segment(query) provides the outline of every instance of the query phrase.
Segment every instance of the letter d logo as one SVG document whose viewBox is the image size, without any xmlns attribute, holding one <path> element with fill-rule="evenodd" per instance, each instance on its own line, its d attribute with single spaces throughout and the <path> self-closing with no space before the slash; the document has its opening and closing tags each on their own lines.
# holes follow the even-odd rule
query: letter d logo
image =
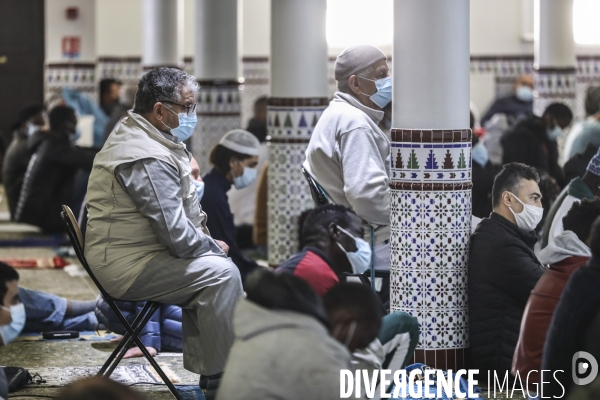
<svg viewBox="0 0 600 400">
<path fill-rule="evenodd" d="M 598 374 L 598 364 L 596 360 L 589 352 L 580 351 L 575 353 L 572 359 L 572 377 L 575 384 L 580 385 L 586 385 L 590 383 L 595 379 Z"/>
</svg>

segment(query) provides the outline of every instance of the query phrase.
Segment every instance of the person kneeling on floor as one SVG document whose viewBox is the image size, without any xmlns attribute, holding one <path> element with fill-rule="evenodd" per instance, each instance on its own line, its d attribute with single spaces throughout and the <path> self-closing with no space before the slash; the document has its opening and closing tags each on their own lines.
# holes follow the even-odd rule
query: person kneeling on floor
<svg viewBox="0 0 600 400">
<path fill-rule="evenodd" d="M 375 294 L 367 287 L 356 283 L 340 284 L 339 289 L 340 294 L 325 300 L 326 310 L 321 299 L 305 281 L 289 274 L 277 275 L 265 269 L 258 269 L 249 275 L 246 281 L 247 297 L 239 301 L 234 314 L 234 329 L 237 339 L 231 351 L 216 399 L 232 400 L 252 398 L 261 399 L 329 399 L 340 398 L 340 370 L 352 368 L 350 352 L 368 346 L 376 337 L 381 325 L 381 307 Z M 348 307 L 338 302 L 348 297 L 356 300 Z"/>
</svg>

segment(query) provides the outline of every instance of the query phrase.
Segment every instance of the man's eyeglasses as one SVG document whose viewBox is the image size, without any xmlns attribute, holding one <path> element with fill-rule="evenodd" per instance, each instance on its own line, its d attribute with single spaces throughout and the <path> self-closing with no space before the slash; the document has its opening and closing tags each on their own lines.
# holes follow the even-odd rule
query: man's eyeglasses
<svg viewBox="0 0 600 400">
<path fill-rule="evenodd" d="M 166 100 L 159 100 L 159 102 L 166 103 L 174 105 L 176 105 L 185 109 L 188 116 L 191 116 L 195 114 L 197 104 L 195 103 L 188 106 L 183 105 Z"/>
</svg>

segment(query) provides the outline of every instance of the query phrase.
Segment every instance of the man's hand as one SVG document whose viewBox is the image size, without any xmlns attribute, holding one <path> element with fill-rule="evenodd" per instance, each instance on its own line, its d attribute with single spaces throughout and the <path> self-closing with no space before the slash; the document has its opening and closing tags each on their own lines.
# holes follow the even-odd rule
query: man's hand
<svg viewBox="0 0 600 400">
<path fill-rule="evenodd" d="M 194 179 L 197 180 L 201 181 L 200 174 L 200 170 L 199 165 L 195 159 L 196 158 L 192 157 L 190 162 L 191 170 L 191 174 Z"/>
<path fill-rule="evenodd" d="M 215 240 L 219 245 L 225 253 L 226 254 L 228 254 L 229 248 L 229 247 L 225 242 L 218 240 L 215 239 Z"/>
</svg>

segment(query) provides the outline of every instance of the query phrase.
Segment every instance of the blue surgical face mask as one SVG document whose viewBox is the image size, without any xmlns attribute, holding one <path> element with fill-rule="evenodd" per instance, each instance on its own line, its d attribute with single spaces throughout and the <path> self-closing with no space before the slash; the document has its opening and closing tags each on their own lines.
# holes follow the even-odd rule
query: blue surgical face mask
<svg viewBox="0 0 600 400">
<path fill-rule="evenodd" d="M 371 264 L 372 251 L 370 246 L 364 239 L 355 237 L 348 232 L 342 228 L 338 226 L 338 229 L 347 235 L 354 239 L 357 250 L 356 252 L 348 252 L 339 242 L 337 243 L 340 248 L 346 255 L 351 265 L 354 274 L 361 274 L 368 270 Z"/>
<path fill-rule="evenodd" d="M 550 129 L 547 129 L 547 135 L 549 139 L 554 141 L 556 140 L 562 135 L 563 131 L 558 125 L 557 123 L 554 128 Z"/>
<path fill-rule="evenodd" d="M 487 163 L 489 159 L 488 153 L 486 148 L 483 144 L 483 143 L 480 142 L 474 146 L 472 150 L 472 160 L 477 163 L 481 166 L 484 167 Z"/>
<path fill-rule="evenodd" d="M 196 188 L 198 200 L 200 202 L 203 196 L 204 192 L 205 185 L 203 181 L 198 181 L 194 180 L 192 181 Z"/>
<path fill-rule="evenodd" d="M 237 177 L 233 178 L 235 189 L 241 189 L 246 187 L 256 180 L 257 176 L 257 168 L 252 168 L 244 167 L 242 175 Z"/>
<path fill-rule="evenodd" d="M 382 109 L 391 102 L 392 98 L 392 79 L 391 75 L 386 77 L 378 80 L 373 80 L 368 78 L 360 77 L 360 78 L 375 82 L 377 90 L 374 94 L 370 95 L 370 99 L 379 107 Z"/>
<path fill-rule="evenodd" d="M 72 143 L 76 143 L 81 137 L 82 136 L 82 132 L 80 128 L 78 126 L 75 130 L 75 132 L 71 134 L 69 138 Z"/>
<path fill-rule="evenodd" d="M 531 102 L 533 99 L 533 89 L 527 86 L 519 85 L 516 90 L 516 97 L 521 100 L 525 102 Z"/>
<path fill-rule="evenodd" d="M 0 326 L 0 336 L 5 346 L 6 345 L 15 340 L 19 336 L 25 326 L 26 316 L 23 302 L 16 305 L 12 305 L 9 309 L 8 307 L 0 306 L 0 308 L 10 312 L 12 320 L 10 324 L 6 325 Z"/>
<path fill-rule="evenodd" d="M 181 141 L 183 141 L 191 137 L 194 131 L 195 127 L 197 123 L 197 117 L 195 113 L 190 116 L 187 115 L 187 113 L 178 113 L 179 126 L 176 128 L 170 128 L 168 125 L 161 121 L 167 128 L 169 128 L 170 132 Z M 164 107 L 170 111 L 176 113 L 168 107 Z"/>
</svg>

